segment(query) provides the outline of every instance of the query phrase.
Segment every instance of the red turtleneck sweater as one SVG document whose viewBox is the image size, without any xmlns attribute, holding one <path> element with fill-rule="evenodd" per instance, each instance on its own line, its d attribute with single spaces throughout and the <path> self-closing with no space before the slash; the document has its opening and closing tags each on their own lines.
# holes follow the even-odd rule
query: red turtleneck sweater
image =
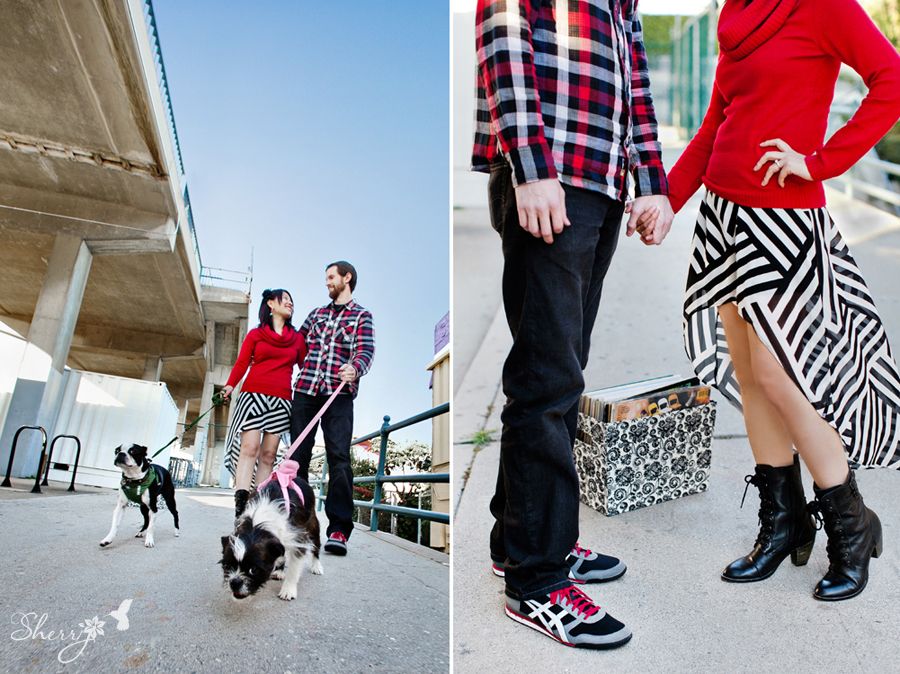
<svg viewBox="0 0 900 674">
<path fill-rule="evenodd" d="M 307 353 L 307 346 L 301 333 L 288 326 L 284 327 L 280 336 L 269 325 L 250 330 L 244 340 L 237 359 L 228 380 L 227 385 L 235 387 L 249 367 L 250 371 L 242 386 L 242 391 L 266 394 L 286 399 L 291 399 L 291 378 L 294 364 L 302 365 Z"/>
<path fill-rule="evenodd" d="M 701 127 L 668 175 L 671 204 L 677 212 L 702 184 L 715 193 L 742 206 L 765 208 L 816 208 L 826 205 L 821 181 L 844 173 L 884 135 L 900 117 L 900 55 L 874 24 L 856 0 L 752 0 L 727 0 L 721 14 L 718 31 L 720 54 L 711 101 Z M 869 91 L 854 116 L 824 144 L 828 115 L 841 63 L 846 63 L 862 76 Z M 762 188 L 766 167 L 754 173 L 753 168 L 764 153 L 778 148 L 760 146 L 761 142 L 779 137 L 804 156 L 813 181 L 790 175 L 782 189 L 775 178 Z"/>
</svg>

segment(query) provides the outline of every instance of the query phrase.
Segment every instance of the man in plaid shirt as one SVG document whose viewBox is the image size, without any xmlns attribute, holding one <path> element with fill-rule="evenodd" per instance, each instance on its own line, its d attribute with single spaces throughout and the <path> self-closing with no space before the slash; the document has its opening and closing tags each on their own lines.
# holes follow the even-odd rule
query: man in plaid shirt
<svg viewBox="0 0 900 674">
<path fill-rule="evenodd" d="M 353 428 L 353 401 L 358 391 L 358 379 L 370 370 L 374 354 L 374 332 L 372 314 L 351 298 L 357 282 L 357 271 L 349 262 L 339 261 L 326 266 L 326 284 L 332 303 L 311 311 L 300 329 L 306 341 L 308 353 L 294 387 L 291 420 L 292 443 L 322 407 L 343 380 L 347 384 L 321 418 L 329 473 L 329 485 L 325 509 L 329 521 L 325 551 L 343 556 L 347 551 L 347 541 L 353 529 L 353 479 L 350 460 L 350 446 Z M 298 474 L 307 481 L 316 429 L 312 430 L 295 451 L 291 458 L 299 463 Z"/>
<path fill-rule="evenodd" d="M 491 510 L 495 520 L 490 541 L 493 572 L 506 578 L 507 616 L 570 646 L 610 649 L 628 642 L 632 632 L 590 600 L 572 582 L 606 582 L 622 576 L 626 566 L 619 560 L 578 546 L 579 483 L 573 459 L 578 402 L 584 388 L 583 374 L 604 279 L 614 252 L 624 212 L 629 172 L 635 181 L 628 236 L 638 229 L 645 245 L 660 244 L 674 217 L 669 205 L 636 0 L 478 0 L 475 29 L 478 67 L 473 170 L 490 173 L 489 199 L 492 224 L 501 236 L 504 258 L 503 299 L 514 342 L 503 369 L 504 405 L 500 468 Z M 645 228 L 636 221 L 645 212 L 656 216 L 655 225 Z"/>
</svg>

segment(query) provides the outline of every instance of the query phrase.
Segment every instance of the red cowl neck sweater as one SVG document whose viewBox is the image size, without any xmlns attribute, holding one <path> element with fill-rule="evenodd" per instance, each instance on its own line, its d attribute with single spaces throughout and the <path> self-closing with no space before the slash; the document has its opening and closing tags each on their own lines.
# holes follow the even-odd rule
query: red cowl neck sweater
<svg viewBox="0 0 900 674">
<path fill-rule="evenodd" d="M 260 393 L 286 399 L 291 399 L 291 378 L 294 364 L 302 365 L 307 353 L 307 346 L 301 333 L 285 325 L 280 336 L 269 325 L 252 329 L 248 333 L 243 342 L 237 359 L 228 380 L 227 385 L 235 387 L 250 366 L 250 371 L 241 389 L 244 392 Z"/>
<path fill-rule="evenodd" d="M 741 206 L 764 208 L 817 208 L 826 205 L 821 181 L 844 173 L 882 137 L 900 117 L 900 55 L 874 24 L 856 0 L 752 0 L 727 0 L 721 14 L 718 31 L 720 53 L 710 105 L 701 127 L 668 176 L 672 207 L 677 212 L 702 184 L 715 193 Z M 824 144 L 824 136 L 836 81 L 842 61 L 861 75 L 869 90 L 855 115 Z M 766 167 L 755 173 L 752 169 L 763 154 L 777 147 L 760 147 L 760 143 L 779 137 L 804 156 L 813 181 L 790 175 L 782 189 L 775 178 L 762 188 Z"/>
</svg>

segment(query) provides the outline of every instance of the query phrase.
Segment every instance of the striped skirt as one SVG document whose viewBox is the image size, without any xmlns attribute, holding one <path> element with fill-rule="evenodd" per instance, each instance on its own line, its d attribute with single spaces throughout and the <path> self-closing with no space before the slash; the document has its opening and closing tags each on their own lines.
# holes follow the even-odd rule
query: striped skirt
<svg viewBox="0 0 900 674">
<path fill-rule="evenodd" d="M 851 460 L 865 467 L 882 466 L 900 468 L 900 376 L 882 324 L 864 280 L 847 247 L 826 209 L 766 209 L 742 207 L 707 191 L 696 223 L 687 283 L 683 319 L 685 348 L 698 376 L 740 408 L 740 394 L 717 307 L 731 301 L 823 419 L 836 429 Z"/>
<path fill-rule="evenodd" d="M 240 453 L 241 433 L 246 430 L 261 430 L 267 433 L 284 435 L 282 444 L 290 444 L 287 435 L 290 429 L 291 400 L 259 393 L 241 392 L 238 398 L 236 407 L 228 433 L 226 444 L 225 464 L 231 475 L 235 474 Z M 283 451 L 280 447 L 276 463 L 280 462 Z"/>
</svg>

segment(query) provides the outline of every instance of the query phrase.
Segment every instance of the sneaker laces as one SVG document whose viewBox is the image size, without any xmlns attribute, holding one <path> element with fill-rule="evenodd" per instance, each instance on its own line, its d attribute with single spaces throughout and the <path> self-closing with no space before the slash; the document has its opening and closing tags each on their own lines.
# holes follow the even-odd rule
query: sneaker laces
<svg viewBox="0 0 900 674">
<path fill-rule="evenodd" d="M 553 603 L 561 606 L 582 617 L 587 618 L 597 613 L 601 608 L 594 603 L 592 599 L 574 585 L 569 586 L 550 593 L 550 598 Z"/>
<path fill-rule="evenodd" d="M 570 553 L 578 557 L 585 558 L 591 555 L 592 551 L 588 549 L 581 547 L 577 541 L 570 552 Z"/>
</svg>

